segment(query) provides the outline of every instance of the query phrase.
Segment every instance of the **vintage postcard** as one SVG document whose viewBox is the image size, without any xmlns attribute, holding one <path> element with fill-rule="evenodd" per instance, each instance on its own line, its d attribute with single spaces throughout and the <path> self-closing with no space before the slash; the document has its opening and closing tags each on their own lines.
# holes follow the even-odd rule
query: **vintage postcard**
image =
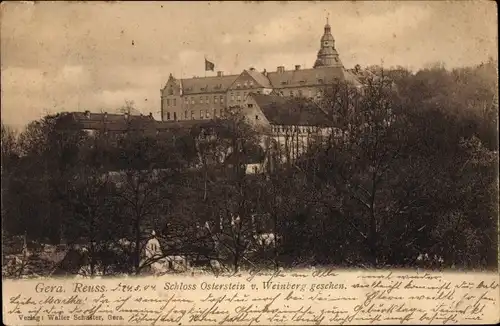
<svg viewBox="0 0 500 326">
<path fill-rule="evenodd" d="M 496 3 L 487 1 L 263 2 L 56 2 L 5 1 L 1 5 L 1 76 L 2 316 L 5 325 L 271 325 L 480 324 L 500 322 L 500 294 L 498 266 L 498 47 Z"/>
</svg>

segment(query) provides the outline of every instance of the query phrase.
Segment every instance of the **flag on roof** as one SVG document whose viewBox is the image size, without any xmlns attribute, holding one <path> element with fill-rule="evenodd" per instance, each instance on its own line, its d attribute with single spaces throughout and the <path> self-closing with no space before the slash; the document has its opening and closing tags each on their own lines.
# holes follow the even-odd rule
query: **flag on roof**
<svg viewBox="0 0 500 326">
<path fill-rule="evenodd" d="M 215 65 L 215 64 L 209 61 L 205 58 L 205 71 L 214 71 Z"/>
</svg>

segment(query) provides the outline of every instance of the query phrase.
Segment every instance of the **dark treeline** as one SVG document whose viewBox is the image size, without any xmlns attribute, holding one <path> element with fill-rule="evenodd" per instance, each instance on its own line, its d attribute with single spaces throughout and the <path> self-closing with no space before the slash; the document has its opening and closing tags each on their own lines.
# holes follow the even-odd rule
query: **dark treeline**
<svg viewBox="0 0 500 326">
<path fill-rule="evenodd" d="M 412 73 L 402 68 L 386 70 L 371 66 L 362 90 L 341 83 L 329 86 L 320 105 L 339 129 L 311 145 L 295 160 L 277 163 L 287 149 L 267 141 L 266 174 L 246 174 L 244 163 L 249 154 L 255 152 L 262 139 L 237 112 L 213 124 L 216 132 L 204 136 L 197 130 L 176 130 L 154 137 L 132 132 L 119 136 L 96 134 L 58 128 L 58 115 L 31 122 L 19 136 L 2 124 L 2 219 L 4 239 L 26 234 L 30 244 L 84 243 L 89 249 L 91 274 L 99 266 L 104 274 L 140 272 L 152 262 L 141 261 L 141 249 L 152 230 L 156 231 L 166 255 L 190 255 L 199 259 L 217 259 L 237 270 L 243 266 L 305 266 L 312 265 L 413 267 L 424 256 L 431 265 L 459 268 L 497 268 L 498 172 L 498 106 L 496 61 L 475 67 L 447 70 L 438 66 Z"/>
</svg>

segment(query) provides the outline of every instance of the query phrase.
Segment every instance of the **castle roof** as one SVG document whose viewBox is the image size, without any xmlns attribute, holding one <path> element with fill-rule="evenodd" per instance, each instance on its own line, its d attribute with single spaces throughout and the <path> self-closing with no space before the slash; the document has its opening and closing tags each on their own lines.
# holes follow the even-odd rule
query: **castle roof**
<svg viewBox="0 0 500 326">
<path fill-rule="evenodd" d="M 253 78 L 254 78 L 257 83 L 261 86 L 265 88 L 272 88 L 272 86 L 269 79 L 263 74 L 255 70 L 250 69 L 245 71 L 252 77 Z"/>
<path fill-rule="evenodd" d="M 323 85 L 332 83 L 337 80 L 344 80 L 344 70 L 342 66 L 331 66 L 327 67 L 322 67 L 307 69 L 284 70 L 282 71 L 268 72 L 267 76 L 258 71 L 250 69 L 243 71 L 250 75 L 256 82 L 260 86 L 266 88 L 274 88 L 278 89 L 298 87 L 303 87 Z M 195 77 L 181 80 L 184 95 L 190 95 L 212 93 L 225 93 L 240 75 L 229 75 L 227 76 Z"/>
<path fill-rule="evenodd" d="M 202 77 L 198 77 L 186 79 L 181 79 L 182 86 L 183 90 L 183 94 L 199 94 L 219 92 L 225 92 L 229 87 L 235 80 L 239 75 L 229 75 L 227 76 L 220 76 Z"/>
<path fill-rule="evenodd" d="M 336 80 L 344 80 L 344 68 L 337 66 L 334 67 L 324 67 L 308 69 L 291 70 L 280 72 L 269 72 L 268 77 L 274 88 L 283 88 L 298 87 L 324 85 L 332 83 Z"/>
<path fill-rule="evenodd" d="M 287 125 L 310 126 L 332 126 L 332 124 L 325 113 L 313 102 L 299 99 L 290 99 L 279 96 L 273 95 L 255 94 L 250 94 L 269 122 L 275 125 Z"/>
</svg>

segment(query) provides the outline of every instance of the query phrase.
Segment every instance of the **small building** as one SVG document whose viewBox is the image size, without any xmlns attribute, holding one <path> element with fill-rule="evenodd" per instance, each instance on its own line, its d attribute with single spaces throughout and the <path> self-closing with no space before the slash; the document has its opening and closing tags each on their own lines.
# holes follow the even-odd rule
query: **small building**
<svg viewBox="0 0 500 326">
<path fill-rule="evenodd" d="M 233 152 L 226 158 L 225 163 L 230 168 L 234 167 L 239 164 L 245 172 L 245 174 L 261 174 L 266 172 L 265 166 L 266 160 L 266 154 L 263 148 L 257 145 L 247 149 L 238 153 Z"/>
<path fill-rule="evenodd" d="M 273 95 L 256 94 L 252 93 L 246 98 L 243 111 L 249 123 L 251 124 L 265 136 L 270 138 L 272 143 L 263 141 L 270 146 L 274 143 L 275 147 L 273 150 L 277 152 L 278 156 L 282 162 L 290 160 L 293 160 L 303 153 L 314 143 L 319 142 L 330 135 L 335 129 L 334 124 L 323 110 L 313 101 L 302 99 L 294 99 Z M 272 149 L 268 148 L 268 152 Z"/>
<path fill-rule="evenodd" d="M 149 134 L 155 134 L 158 127 L 157 122 L 153 117 L 151 112 L 148 116 L 140 115 L 134 115 L 127 113 L 117 114 L 105 113 L 96 113 L 88 111 L 83 112 L 65 112 L 61 114 L 56 125 L 59 129 L 76 130 L 82 130 L 91 135 L 95 134 L 98 132 L 106 134 L 120 134 L 133 131 Z"/>
</svg>

